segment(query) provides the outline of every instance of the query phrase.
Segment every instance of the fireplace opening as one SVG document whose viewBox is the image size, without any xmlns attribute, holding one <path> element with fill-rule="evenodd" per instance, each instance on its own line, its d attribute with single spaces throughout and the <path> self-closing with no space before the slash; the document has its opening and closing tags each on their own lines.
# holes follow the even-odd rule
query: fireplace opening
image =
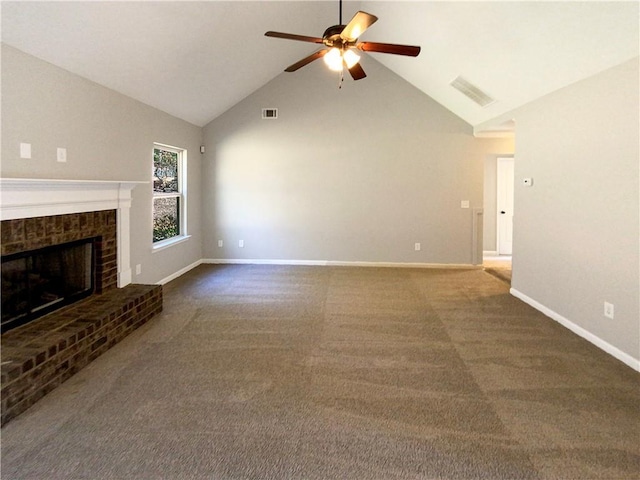
<svg viewBox="0 0 640 480">
<path fill-rule="evenodd" d="M 95 237 L 4 256 L 2 258 L 2 300 L 1 329 L 3 333 L 13 328 L 20 326 L 63 306 L 93 294 L 94 289 L 95 257 L 95 245 L 98 237 Z"/>
</svg>

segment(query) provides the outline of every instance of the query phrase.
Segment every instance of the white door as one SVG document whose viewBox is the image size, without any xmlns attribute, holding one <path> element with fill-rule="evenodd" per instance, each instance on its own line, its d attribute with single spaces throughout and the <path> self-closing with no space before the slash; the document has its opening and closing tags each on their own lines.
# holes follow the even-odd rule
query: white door
<svg viewBox="0 0 640 480">
<path fill-rule="evenodd" d="M 497 158 L 497 173 L 497 249 L 499 255 L 512 255 L 513 222 L 514 190 L 514 158 Z"/>
</svg>

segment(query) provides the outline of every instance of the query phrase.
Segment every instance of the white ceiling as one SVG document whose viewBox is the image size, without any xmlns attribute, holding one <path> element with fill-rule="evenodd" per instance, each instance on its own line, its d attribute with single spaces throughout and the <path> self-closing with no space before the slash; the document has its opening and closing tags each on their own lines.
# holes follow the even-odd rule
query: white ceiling
<svg viewBox="0 0 640 480">
<path fill-rule="evenodd" d="M 315 50 L 317 45 L 264 37 L 267 29 L 320 37 L 325 28 L 338 23 L 338 1 L 300 1 L 104 2 L 2 2 L 2 41 L 19 49 L 197 125 L 202 126 L 283 72 L 284 68 Z M 360 39 L 422 46 L 420 57 L 412 58 L 374 53 L 370 55 L 471 124 L 475 126 L 549 93 L 639 55 L 639 2 L 506 2 L 344 1 L 344 24 L 359 8 L 380 18 Z M 495 103 L 482 109 L 448 84 L 459 74 L 496 99 Z M 321 61 L 303 68 L 325 68 Z"/>
</svg>

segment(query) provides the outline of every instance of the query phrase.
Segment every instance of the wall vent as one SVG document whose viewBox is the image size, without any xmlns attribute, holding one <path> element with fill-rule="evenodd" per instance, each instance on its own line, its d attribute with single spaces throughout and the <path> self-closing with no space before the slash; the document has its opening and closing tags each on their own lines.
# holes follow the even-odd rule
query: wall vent
<svg viewBox="0 0 640 480">
<path fill-rule="evenodd" d="M 485 107 L 495 102 L 496 100 L 462 77 L 460 75 L 449 84 L 476 103 L 482 107 Z"/>
<path fill-rule="evenodd" d="M 277 119 L 278 117 L 278 109 L 276 108 L 263 108 L 262 111 L 262 119 Z"/>
</svg>

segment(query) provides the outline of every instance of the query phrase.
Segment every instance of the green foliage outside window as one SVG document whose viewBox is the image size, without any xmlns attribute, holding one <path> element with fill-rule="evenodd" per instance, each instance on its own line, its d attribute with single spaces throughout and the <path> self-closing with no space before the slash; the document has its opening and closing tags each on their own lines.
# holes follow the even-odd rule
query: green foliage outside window
<svg viewBox="0 0 640 480">
<path fill-rule="evenodd" d="M 173 197 L 167 198 L 155 198 L 153 207 L 154 211 L 153 242 L 157 242 L 180 235 L 179 226 L 179 198 Z"/>
<path fill-rule="evenodd" d="M 154 182 L 153 186 L 154 192 L 178 192 L 178 153 L 155 148 L 154 151 Z"/>
</svg>

